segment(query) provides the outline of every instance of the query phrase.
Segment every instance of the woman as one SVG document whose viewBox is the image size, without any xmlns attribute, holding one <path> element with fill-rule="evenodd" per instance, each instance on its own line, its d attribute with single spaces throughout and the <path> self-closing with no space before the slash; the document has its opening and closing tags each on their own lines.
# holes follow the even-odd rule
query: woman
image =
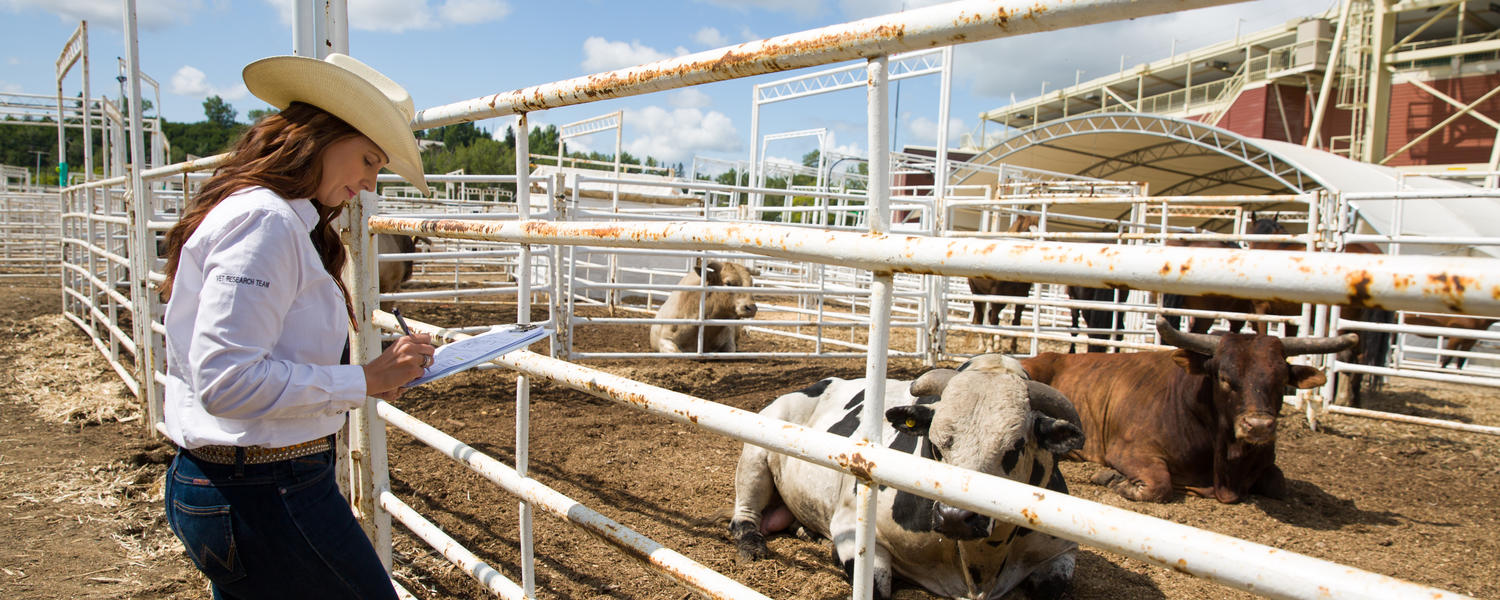
<svg viewBox="0 0 1500 600">
<path fill-rule="evenodd" d="M 247 66 L 243 77 L 251 92 L 282 111 L 256 122 L 237 143 L 233 154 L 202 187 L 167 236 L 166 381 L 165 422 L 168 436 L 181 448 L 166 477 L 167 520 L 197 567 L 211 579 L 214 598 L 396 598 L 387 574 L 336 485 L 331 436 L 345 424 L 345 413 L 374 396 L 393 401 L 430 361 L 434 350 L 427 335 L 404 336 L 366 365 L 340 365 L 355 313 L 338 276 L 347 258 L 331 220 L 362 190 L 374 191 L 377 172 L 386 165 L 426 193 L 415 140 L 409 127 L 413 104 L 400 86 L 350 57 L 334 54 L 325 61 L 291 56 L 267 58 Z"/>
</svg>

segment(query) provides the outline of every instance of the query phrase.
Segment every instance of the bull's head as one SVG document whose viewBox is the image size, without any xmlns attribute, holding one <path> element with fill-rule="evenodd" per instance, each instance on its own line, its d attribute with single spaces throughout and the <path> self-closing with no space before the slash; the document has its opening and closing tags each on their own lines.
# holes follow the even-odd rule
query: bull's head
<svg viewBox="0 0 1500 600">
<path fill-rule="evenodd" d="M 1083 437 L 1079 416 L 1069 401 L 1057 390 L 1039 382 L 1029 381 L 1016 360 L 998 355 L 981 355 L 956 370 L 937 369 L 924 374 L 913 383 L 909 392 L 917 397 L 938 396 L 937 402 L 894 407 L 886 411 L 886 419 L 897 431 L 923 439 L 924 454 L 950 465 L 1027 482 L 1032 469 L 1042 468 L 1034 455 L 1039 452 L 1065 453 L 1082 447 Z M 911 530 L 931 530 L 954 539 L 965 540 L 987 538 L 994 524 L 989 517 L 922 498 L 922 510 L 909 511 L 908 518 L 897 515 L 897 522 Z M 1053 461 L 1047 460 L 1044 467 L 1050 469 Z"/>
<path fill-rule="evenodd" d="M 1251 444 L 1267 444 L 1275 441 L 1276 420 L 1282 401 L 1283 390 L 1289 385 L 1302 389 L 1320 386 L 1327 380 L 1318 368 L 1287 363 L 1287 357 L 1298 355 L 1335 353 L 1351 347 L 1358 341 L 1354 333 L 1333 337 L 1276 338 L 1271 336 L 1229 333 L 1222 336 L 1181 332 L 1170 326 L 1164 318 L 1158 317 L 1156 326 L 1163 342 L 1178 348 L 1171 358 L 1189 374 L 1208 376 L 1213 382 L 1213 396 L 1220 415 L 1232 419 L 1236 440 Z"/>
<path fill-rule="evenodd" d="M 755 272 L 740 264 L 731 262 L 711 261 L 707 264 L 706 273 L 707 277 L 706 281 L 708 286 L 728 286 L 750 288 L 754 285 L 753 276 Z M 735 317 L 745 319 L 753 318 L 757 313 L 758 309 L 750 293 L 746 291 L 727 294 L 731 309 Z"/>
</svg>

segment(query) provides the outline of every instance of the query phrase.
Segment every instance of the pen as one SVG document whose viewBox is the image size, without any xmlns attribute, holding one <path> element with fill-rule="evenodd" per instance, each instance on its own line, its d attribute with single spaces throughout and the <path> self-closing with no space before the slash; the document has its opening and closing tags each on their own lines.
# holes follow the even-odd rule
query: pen
<svg viewBox="0 0 1500 600">
<path fill-rule="evenodd" d="M 393 308 L 392 313 L 403 331 L 405 335 L 409 337 L 413 335 L 403 317 L 401 316 L 399 308 Z"/>
</svg>

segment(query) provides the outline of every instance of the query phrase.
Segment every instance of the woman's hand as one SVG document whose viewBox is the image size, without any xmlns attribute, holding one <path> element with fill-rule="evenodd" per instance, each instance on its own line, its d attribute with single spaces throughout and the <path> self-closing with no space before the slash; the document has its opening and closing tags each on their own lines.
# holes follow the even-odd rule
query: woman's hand
<svg viewBox="0 0 1500 600">
<path fill-rule="evenodd" d="M 379 356 L 362 367 L 366 378 L 366 394 L 389 401 L 399 397 L 404 385 L 421 376 L 425 368 L 431 364 L 435 349 L 428 334 L 416 334 L 400 337 Z"/>
</svg>

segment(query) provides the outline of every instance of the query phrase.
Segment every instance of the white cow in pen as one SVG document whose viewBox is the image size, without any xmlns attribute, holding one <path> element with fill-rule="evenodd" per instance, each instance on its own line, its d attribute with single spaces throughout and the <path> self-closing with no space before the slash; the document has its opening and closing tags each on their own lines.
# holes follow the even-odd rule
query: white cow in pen
<svg viewBox="0 0 1500 600">
<path fill-rule="evenodd" d="M 703 304 L 702 319 L 749 319 L 756 315 L 757 307 L 748 289 L 753 286 L 753 272 L 744 266 L 734 262 L 712 261 L 707 264 L 707 286 L 730 286 L 747 288 L 745 292 L 709 291 Z M 654 351 L 669 353 L 698 351 L 699 326 L 692 324 L 655 324 L 650 327 L 650 344 Z M 700 319 L 700 299 L 702 292 L 679 290 L 671 292 L 655 316 L 658 319 Z M 737 348 L 738 327 L 731 325 L 704 325 L 702 352 L 735 352 Z M 677 284 L 684 286 L 699 286 L 701 266 L 695 263 L 693 271 L 686 274 Z"/>
<path fill-rule="evenodd" d="M 1029 381 L 1017 360 L 994 354 L 977 356 L 956 370 L 935 369 L 912 382 L 887 380 L 883 445 L 958 467 L 1011 479 L 1063 494 L 1068 491 L 1056 464 L 1058 455 L 1083 447 L 1079 417 L 1065 397 L 1045 384 Z M 875 597 L 890 598 L 894 574 L 943 596 L 975 599 L 998 598 L 1020 586 L 1031 599 L 1053 599 L 1062 596 L 1073 576 L 1075 543 L 903 491 L 884 489 L 879 495 L 874 553 Z M 745 444 L 735 476 L 736 497 L 730 531 L 742 561 L 771 556 L 764 536 L 798 522 L 810 532 L 832 540 L 834 558 L 851 577 L 856 550 L 855 476 Z M 866 381 L 829 378 L 803 390 L 781 396 L 761 411 L 762 415 L 847 437 L 858 430 Z"/>
</svg>

